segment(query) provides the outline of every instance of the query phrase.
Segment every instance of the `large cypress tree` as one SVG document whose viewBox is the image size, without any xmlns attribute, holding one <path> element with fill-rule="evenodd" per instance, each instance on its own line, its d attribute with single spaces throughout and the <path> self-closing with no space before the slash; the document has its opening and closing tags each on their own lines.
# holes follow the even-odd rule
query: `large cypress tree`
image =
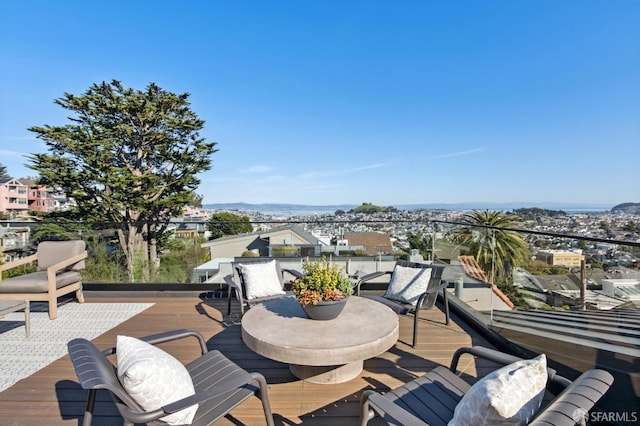
<svg viewBox="0 0 640 426">
<path fill-rule="evenodd" d="M 80 97 L 69 93 L 55 100 L 56 104 L 73 113 L 66 125 L 29 128 L 47 145 L 49 152 L 30 155 L 30 168 L 40 173 L 42 184 L 60 188 L 77 203 L 79 216 L 84 219 L 118 224 L 119 241 L 125 255 L 130 282 L 139 278 L 146 279 L 150 274 L 150 269 L 159 265 L 156 237 L 165 230 L 171 216 L 179 213 L 192 197 L 199 183 L 197 174 L 211 168 L 211 155 L 216 152 L 215 143 L 207 141 L 198 134 L 205 124 L 190 108 L 188 100 L 189 94 L 175 94 L 164 90 L 151 82 L 144 91 L 126 88 L 118 81 L 114 80 L 109 83 L 94 84 Z M 134 266 L 141 266 L 142 277 L 134 277 Z"/>
</svg>

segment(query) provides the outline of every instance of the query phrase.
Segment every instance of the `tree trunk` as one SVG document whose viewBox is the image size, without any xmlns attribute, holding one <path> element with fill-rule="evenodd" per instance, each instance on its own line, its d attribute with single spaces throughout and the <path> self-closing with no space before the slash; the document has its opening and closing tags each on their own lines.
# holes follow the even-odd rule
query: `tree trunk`
<svg viewBox="0 0 640 426">
<path fill-rule="evenodd" d="M 149 259 L 152 270 L 154 273 L 159 267 L 160 263 L 157 250 L 157 224 L 154 223 L 150 225 L 150 231 L 148 240 L 149 244 Z"/>
<path fill-rule="evenodd" d="M 132 222 L 127 225 L 128 233 L 118 229 L 118 238 L 126 260 L 127 271 L 129 282 L 133 283 L 137 281 L 148 282 L 150 278 L 159 267 L 160 261 L 158 254 L 157 243 L 157 224 L 149 223 L 141 224 Z"/>
<path fill-rule="evenodd" d="M 131 224 L 128 224 L 126 234 L 124 230 L 120 229 L 119 228 L 117 232 L 119 241 L 125 257 L 126 262 L 128 279 L 130 283 L 135 283 L 135 237 L 136 233 L 135 226 Z"/>
<path fill-rule="evenodd" d="M 145 223 L 142 230 L 140 239 L 142 259 L 143 259 L 142 270 L 142 282 L 149 282 L 150 274 L 150 264 L 149 257 L 150 259 L 149 248 L 149 238 L 150 234 L 149 229 L 149 224 Z"/>
</svg>

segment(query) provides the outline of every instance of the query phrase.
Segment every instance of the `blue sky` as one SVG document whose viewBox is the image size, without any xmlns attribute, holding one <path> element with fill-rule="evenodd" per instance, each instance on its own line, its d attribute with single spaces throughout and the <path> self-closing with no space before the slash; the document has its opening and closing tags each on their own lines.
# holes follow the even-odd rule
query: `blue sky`
<svg viewBox="0 0 640 426">
<path fill-rule="evenodd" d="M 523 1 L 242 1 L 24 1 L 3 2 L 0 15 L 0 161 L 14 177 L 30 175 L 24 155 L 44 151 L 44 145 L 25 129 L 31 126 L 67 124 L 65 111 L 52 102 L 67 92 L 81 95 L 91 84 L 118 79 L 127 87 L 144 89 L 151 81 L 174 93 L 190 93 L 191 107 L 206 123 L 201 135 L 218 143 L 212 169 L 200 176 L 204 202 L 292 203 L 322 205 L 370 202 L 381 205 L 427 203 L 504 202 L 614 205 L 623 202 L 640 202 L 640 0 Z"/>
</svg>

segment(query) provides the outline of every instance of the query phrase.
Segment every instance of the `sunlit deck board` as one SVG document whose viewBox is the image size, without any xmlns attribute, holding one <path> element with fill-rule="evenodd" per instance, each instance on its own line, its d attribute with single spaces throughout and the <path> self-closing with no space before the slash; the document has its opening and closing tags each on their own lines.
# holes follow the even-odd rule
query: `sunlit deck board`
<svg viewBox="0 0 640 426">
<path fill-rule="evenodd" d="M 375 358 L 365 361 L 363 373 L 357 378 L 346 383 L 335 385 L 316 385 L 296 379 L 289 371 L 287 365 L 264 358 L 248 349 L 242 341 L 239 324 L 226 319 L 226 300 L 211 300 L 203 301 L 196 297 L 136 297 L 135 302 L 154 302 L 154 306 L 95 339 L 94 343 L 101 348 L 114 345 L 117 335 L 141 336 L 178 328 L 187 328 L 201 331 L 210 347 L 218 349 L 247 370 L 262 372 L 269 383 L 269 395 L 277 424 L 312 424 L 316 425 L 357 424 L 359 413 L 359 397 L 362 390 L 373 388 L 383 391 L 420 375 L 438 365 L 448 365 L 455 350 L 461 346 L 478 345 L 491 346 L 486 340 L 455 317 L 450 326 L 443 325 L 444 315 L 438 308 L 424 312 L 420 329 L 419 346 L 415 349 L 405 343 L 411 341 L 412 317 L 400 316 L 400 341 L 389 351 Z M 77 425 L 84 409 L 86 394 L 79 386 L 69 358 L 65 356 L 8 389 L 0 394 L 0 416 L 3 425 Z M 217 424 L 264 424 L 261 406 L 257 399 L 251 399 L 232 411 L 233 420 L 224 418 Z M 100 394 L 93 425 L 121 424 L 121 420 L 109 396 Z M 185 362 L 199 354 L 195 341 L 186 340 L 179 343 L 166 344 L 162 347 Z M 476 376 L 476 368 L 484 370 L 483 366 L 469 359 L 462 362 L 463 373 Z M 97 297 L 88 296 L 88 302 L 128 302 L 131 298 Z"/>
</svg>

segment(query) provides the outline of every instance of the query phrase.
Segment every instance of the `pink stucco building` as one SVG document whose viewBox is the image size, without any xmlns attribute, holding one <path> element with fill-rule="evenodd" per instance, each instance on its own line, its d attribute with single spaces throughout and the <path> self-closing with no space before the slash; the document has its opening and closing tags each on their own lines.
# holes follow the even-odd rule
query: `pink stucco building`
<svg viewBox="0 0 640 426">
<path fill-rule="evenodd" d="M 13 178 L 2 178 L 0 181 L 0 212 L 15 216 L 23 216 L 27 215 L 29 209 L 28 192 L 28 185 L 23 184 L 20 180 Z"/>
<path fill-rule="evenodd" d="M 0 178 L 0 212 L 17 217 L 26 216 L 30 210 L 45 212 L 50 212 L 54 210 L 55 203 L 50 190 L 46 187 L 38 184 L 34 179 Z"/>
</svg>

